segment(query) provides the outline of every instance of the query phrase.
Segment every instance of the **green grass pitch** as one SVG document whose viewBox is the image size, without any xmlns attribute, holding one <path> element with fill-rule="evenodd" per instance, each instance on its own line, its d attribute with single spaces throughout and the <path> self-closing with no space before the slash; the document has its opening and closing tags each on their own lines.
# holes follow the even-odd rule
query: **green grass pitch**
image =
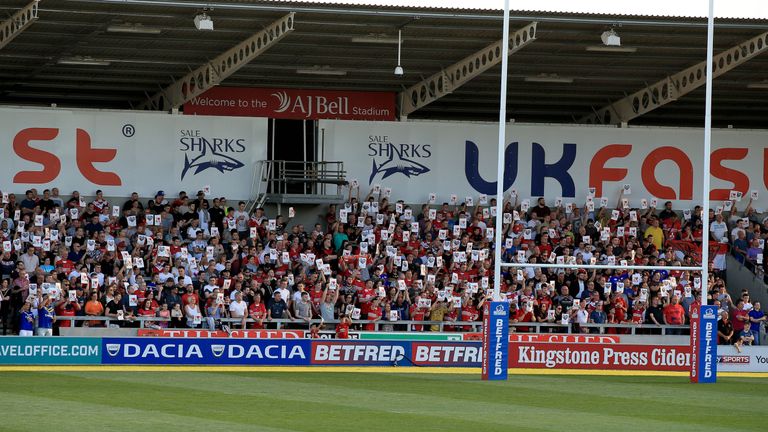
<svg viewBox="0 0 768 432">
<path fill-rule="evenodd" d="M 6 372 L 0 373 L 0 431 L 56 430 L 80 432 L 114 430 L 139 431 L 275 431 L 386 431 L 390 432 L 429 431 L 606 431 L 619 432 L 642 431 L 764 431 L 768 418 L 765 405 L 768 379 L 742 378 L 721 378 L 715 385 L 692 385 L 683 377 L 651 377 L 511 375 L 507 382 L 482 382 L 477 375 L 314 372 Z"/>
</svg>

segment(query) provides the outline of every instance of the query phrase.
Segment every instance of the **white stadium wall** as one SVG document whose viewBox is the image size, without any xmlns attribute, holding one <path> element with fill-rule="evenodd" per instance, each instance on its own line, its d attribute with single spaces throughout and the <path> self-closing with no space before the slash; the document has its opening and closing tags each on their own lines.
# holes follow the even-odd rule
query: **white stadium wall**
<svg viewBox="0 0 768 432">
<path fill-rule="evenodd" d="M 0 108 L 0 135 L 2 139 L 3 156 L 0 160 L 0 167 L 6 175 L 0 181 L 0 190 L 18 193 L 30 188 L 58 187 L 64 196 L 76 189 L 88 197 L 101 188 L 106 196 L 127 196 L 136 191 L 142 196 L 152 196 L 159 190 L 163 190 L 171 197 L 183 189 L 191 195 L 209 185 L 213 196 L 225 196 L 230 200 L 248 199 L 250 195 L 254 162 L 266 159 L 267 120 L 262 118 L 199 117 L 128 111 L 65 110 L 59 109 L 20 109 Z"/>
<path fill-rule="evenodd" d="M 254 163 L 267 157 L 267 119 L 259 118 L 183 116 L 133 111 L 114 111 L 0 108 L 0 134 L 3 138 L 4 157 L 0 158 L 0 166 L 7 174 L 0 182 L 0 190 L 19 193 L 26 189 L 58 186 L 64 196 L 75 190 L 91 197 L 98 188 L 107 196 L 126 196 L 135 191 L 150 198 L 159 189 L 173 196 L 180 190 L 194 191 L 210 185 L 212 194 L 234 200 L 250 198 Z M 610 206 L 616 205 L 619 190 L 626 184 L 631 185 L 630 206 L 639 207 L 641 199 L 672 200 L 679 209 L 701 201 L 701 189 L 703 132 L 699 129 L 654 128 L 637 127 L 631 128 L 510 124 L 507 128 L 507 166 L 506 191 L 515 190 L 522 197 L 547 196 L 550 206 L 557 196 L 583 207 L 590 185 L 596 188 L 596 199 L 606 197 Z M 476 200 L 480 194 L 495 195 L 497 126 L 489 123 L 433 122 L 378 122 L 321 120 L 319 126 L 324 131 L 323 160 L 343 160 L 349 178 L 358 180 L 363 195 L 375 185 L 391 189 L 393 198 L 412 203 L 426 202 L 429 192 L 437 193 L 437 202 L 447 202 L 453 194 L 461 203 L 469 196 Z M 713 134 L 712 191 L 713 208 L 728 198 L 733 189 L 743 194 L 740 210 L 754 190 L 759 196 L 754 205 L 760 211 L 768 209 L 768 190 L 765 167 L 768 150 L 768 132 L 751 130 L 714 130 Z"/>
<path fill-rule="evenodd" d="M 556 197 L 584 206 L 589 186 L 596 187 L 596 199 L 606 197 L 610 206 L 616 205 L 619 191 L 626 183 L 630 185 L 632 194 L 626 195 L 632 207 L 640 207 L 640 200 L 657 198 L 659 207 L 669 199 L 678 207 L 687 207 L 701 201 L 703 129 L 692 129 L 635 127 L 631 128 L 508 124 L 507 129 L 506 191 L 516 190 L 521 198 L 545 196 L 551 206 Z M 363 196 L 375 185 L 391 189 L 391 197 L 411 203 L 425 203 L 430 192 L 437 193 L 437 202 L 447 202 L 453 193 L 461 203 L 469 195 L 477 202 L 479 194 L 496 195 L 497 124 L 475 123 L 419 122 L 363 122 L 322 120 L 319 127 L 325 132 L 325 160 L 343 160 L 350 179 L 358 179 Z M 728 199 L 732 189 L 742 192 L 743 198 L 737 207 L 743 210 L 752 190 L 757 191 L 759 197 L 754 206 L 760 210 L 768 209 L 768 182 L 764 175 L 768 142 L 768 132 L 749 130 L 714 130 L 711 189 L 712 207 Z"/>
</svg>

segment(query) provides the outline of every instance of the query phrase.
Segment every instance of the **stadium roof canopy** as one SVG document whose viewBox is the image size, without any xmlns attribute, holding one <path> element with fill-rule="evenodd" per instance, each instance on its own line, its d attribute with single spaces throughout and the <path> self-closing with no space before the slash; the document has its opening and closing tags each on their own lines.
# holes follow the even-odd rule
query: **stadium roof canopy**
<svg viewBox="0 0 768 432">
<path fill-rule="evenodd" d="M 400 92 L 501 39 L 501 10 L 430 9 L 248 0 L 208 2 L 181 0 L 43 0 L 38 4 L 37 19 L 25 26 L 12 41 L 0 42 L 0 105 L 50 105 L 101 108 L 136 108 L 152 95 L 293 11 L 295 29 L 220 83 L 227 86 L 313 88 Z M 535 39 L 510 56 L 508 116 L 519 122 L 582 123 L 587 116 L 672 75 L 671 88 L 681 86 L 679 72 L 705 60 L 706 22 L 700 18 L 512 11 L 511 32 L 536 22 Z M 714 86 L 713 123 L 718 127 L 761 128 L 768 126 L 768 55 L 763 54 L 768 38 L 768 20 L 720 19 L 716 21 L 715 54 L 763 34 L 727 61 Z M 408 114 L 408 118 L 487 120 L 497 119 L 500 65 L 496 65 L 431 103 Z M 704 89 L 703 85 L 643 114 L 631 116 L 630 124 L 696 126 L 703 125 Z M 0 5 L 0 21 L 6 19 L 31 3 L 27 0 L 4 0 Z M 621 37 L 621 51 L 605 51 L 600 34 L 613 28 Z M 197 31 L 192 19 L 204 10 L 214 21 L 214 31 Z M 398 45 L 392 42 L 401 28 L 403 34 L 402 59 L 405 76 L 394 76 Z M 318 69 L 323 74 L 304 74 L 296 71 Z M 660 95 L 649 90 L 651 105 Z M 619 114 L 610 109 L 614 122 Z M 634 105 L 645 103 L 641 96 Z"/>
</svg>

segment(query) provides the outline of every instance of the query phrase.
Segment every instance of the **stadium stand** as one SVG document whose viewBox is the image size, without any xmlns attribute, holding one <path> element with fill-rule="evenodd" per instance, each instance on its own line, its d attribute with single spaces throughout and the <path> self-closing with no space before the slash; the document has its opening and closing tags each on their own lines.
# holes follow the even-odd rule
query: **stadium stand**
<svg viewBox="0 0 768 432">
<path fill-rule="evenodd" d="M 244 202 L 232 205 L 223 198 L 206 197 L 202 190 L 191 198 L 183 192 L 171 199 L 161 190 L 146 204 L 134 194 L 124 202 L 109 203 L 99 190 L 89 201 L 75 191 L 66 201 L 56 188 L 39 193 L 32 188 L 20 201 L 14 193 L 4 193 L 0 227 L 4 255 L 0 261 L 3 334 L 35 329 L 39 335 L 50 331 L 55 316 L 56 326 L 127 326 L 216 329 L 273 327 L 285 323 L 290 327 L 318 330 L 318 318 L 343 334 L 350 328 L 385 331 L 469 331 L 481 321 L 482 306 L 492 285 L 494 200 L 481 195 L 476 203 L 436 203 L 434 197 L 418 208 L 371 193 L 361 201 L 359 188 L 350 190 L 348 201 L 338 207 L 332 203 L 311 232 L 281 215 L 266 215 L 262 207 L 247 213 Z M 702 228 L 699 207 L 675 212 L 667 202 L 660 211 L 655 200 L 643 200 L 640 208 L 630 208 L 621 195 L 612 209 L 603 198 L 588 199 L 582 208 L 509 195 L 504 204 L 504 260 L 530 263 L 692 266 L 700 262 Z M 697 303 L 702 282 L 696 273 L 662 270 L 637 272 L 627 271 L 522 268 L 505 271 L 500 286 L 512 305 L 511 320 L 517 331 L 626 333 L 628 324 L 646 332 L 659 332 L 657 325 L 680 326 L 665 330 L 673 334 L 684 333 L 690 308 Z M 731 343 L 744 324 L 744 313 L 754 309 L 747 296 L 734 303 L 726 289 L 724 278 L 725 254 L 729 253 L 761 272 L 766 222 L 747 204 L 742 212 L 733 201 L 729 210 L 711 209 L 710 280 L 706 282 L 708 301 L 720 305 L 739 329 L 720 342 Z M 590 328 L 589 324 L 626 324 L 618 327 Z"/>
</svg>

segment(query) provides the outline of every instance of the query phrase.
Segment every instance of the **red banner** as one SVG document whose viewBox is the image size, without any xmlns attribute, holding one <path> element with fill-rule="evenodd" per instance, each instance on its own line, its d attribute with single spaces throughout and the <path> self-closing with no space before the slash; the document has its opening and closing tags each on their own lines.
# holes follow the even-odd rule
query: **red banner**
<svg viewBox="0 0 768 432">
<path fill-rule="evenodd" d="M 632 370 L 677 371 L 686 371 L 690 369 L 691 354 L 689 346 L 669 346 L 647 345 L 617 344 L 608 346 L 597 344 L 566 344 L 544 343 L 510 343 L 509 352 L 509 368 L 571 369 Z"/>
<path fill-rule="evenodd" d="M 509 343 L 520 342 L 555 343 L 590 343 L 613 344 L 620 343 L 620 337 L 617 335 L 599 335 L 577 334 L 547 334 L 525 333 L 509 333 Z M 483 333 L 464 333 L 460 335 L 464 341 L 482 341 Z"/>
<path fill-rule="evenodd" d="M 149 329 L 138 329 L 138 336 L 149 337 L 165 337 L 188 338 L 238 338 L 261 339 L 302 339 L 306 337 L 306 331 L 302 330 L 274 330 L 260 329 L 238 330 L 234 329 L 229 333 L 222 331 L 201 330 L 193 329 L 165 329 L 161 330 Z"/>
<path fill-rule="evenodd" d="M 391 121 L 396 120 L 395 92 L 363 92 L 299 89 L 214 87 L 184 105 L 184 114 L 201 115 L 260 117 L 284 119 L 325 119 Z"/>
</svg>

